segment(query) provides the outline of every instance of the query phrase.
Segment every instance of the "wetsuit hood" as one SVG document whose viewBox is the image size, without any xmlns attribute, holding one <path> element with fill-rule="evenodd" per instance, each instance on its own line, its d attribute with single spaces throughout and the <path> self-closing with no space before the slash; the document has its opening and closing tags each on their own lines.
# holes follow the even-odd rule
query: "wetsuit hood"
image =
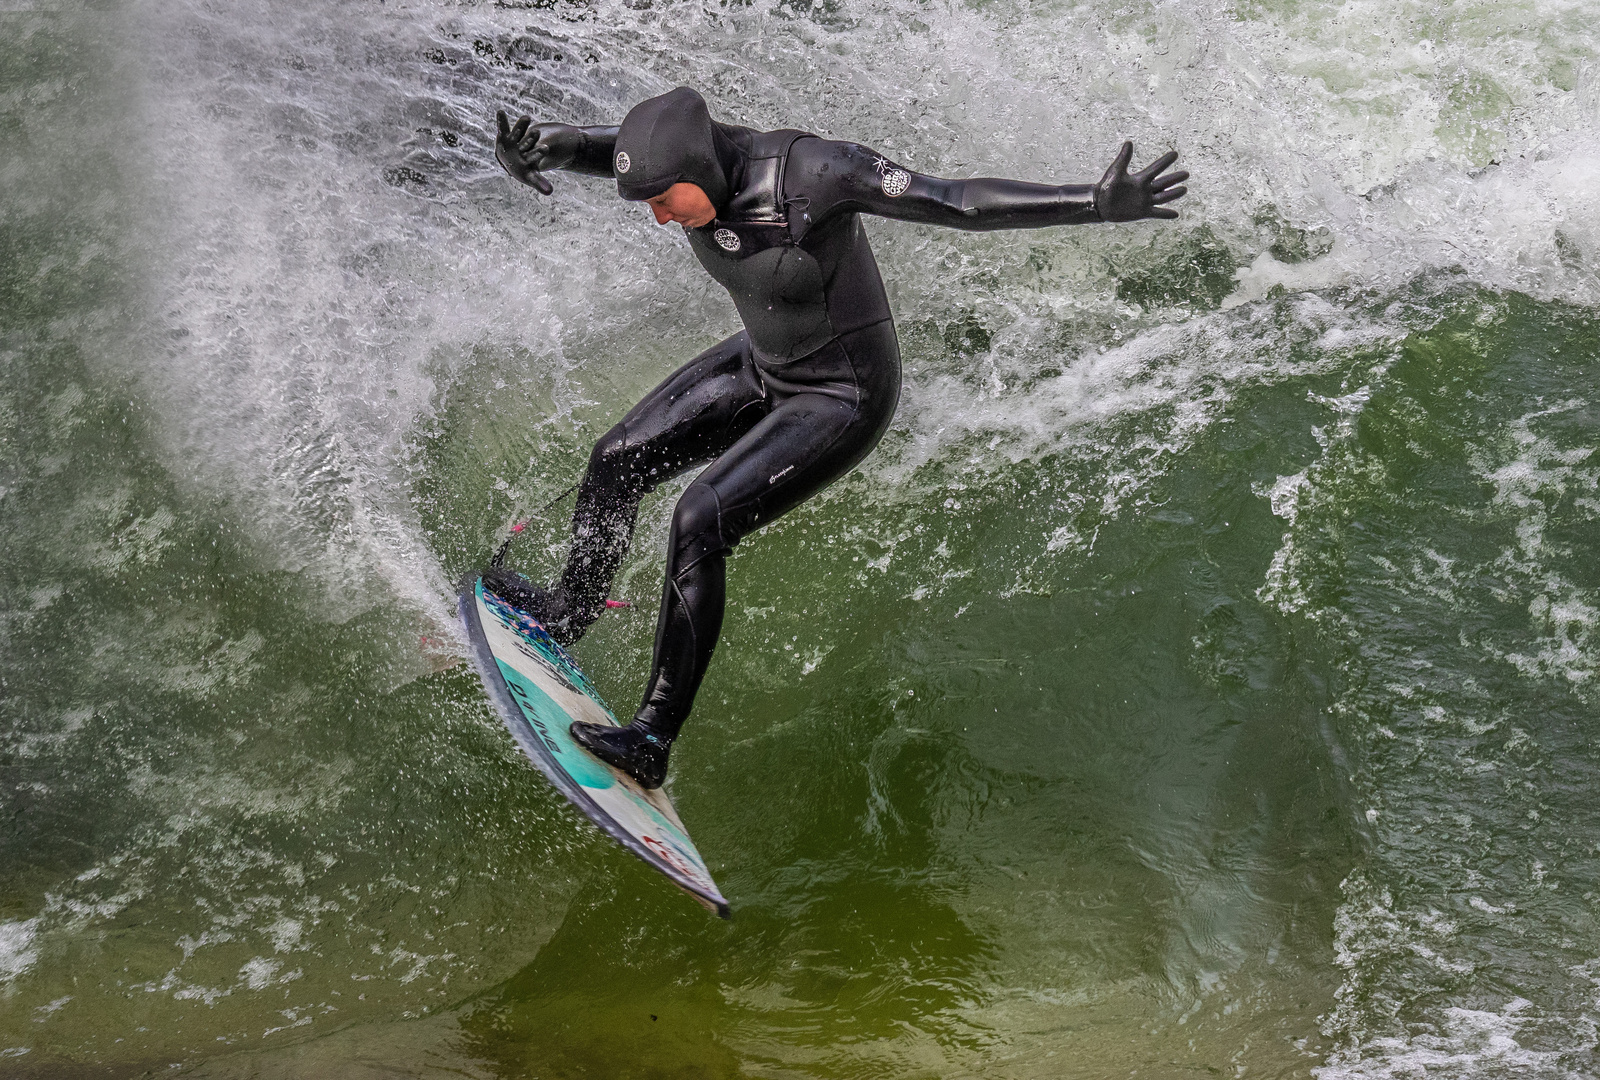
<svg viewBox="0 0 1600 1080">
<path fill-rule="evenodd" d="M 681 87 L 642 102 L 629 111 L 619 130 L 613 164 L 620 196 L 626 200 L 644 201 L 666 192 L 674 183 L 685 182 L 699 186 L 718 210 L 725 206 L 731 193 L 727 163 L 722 159 L 719 135 L 702 95 L 687 87 Z"/>
</svg>

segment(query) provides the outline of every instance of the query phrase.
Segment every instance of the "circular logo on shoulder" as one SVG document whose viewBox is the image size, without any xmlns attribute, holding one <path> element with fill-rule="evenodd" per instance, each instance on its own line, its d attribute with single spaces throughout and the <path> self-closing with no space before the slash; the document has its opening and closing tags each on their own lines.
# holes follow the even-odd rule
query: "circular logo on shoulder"
<svg viewBox="0 0 1600 1080">
<path fill-rule="evenodd" d="M 740 237 L 730 229 L 723 228 L 715 231 L 713 238 L 720 247 L 729 252 L 737 251 L 741 245 Z"/>
<path fill-rule="evenodd" d="M 620 174 L 628 172 L 631 166 L 631 161 L 627 152 L 620 152 L 616 155 L 615 162 L 615 171 Z"/>
<path fill-rule="evenodd" d="M 890 168 L 884 172 L 881 183 L 883 192 L 890 197 L 897 197 L 901 195 L 907 190 L 910 180 L 910 175 L 906 170 L 898 168 Z"/>
</svg>

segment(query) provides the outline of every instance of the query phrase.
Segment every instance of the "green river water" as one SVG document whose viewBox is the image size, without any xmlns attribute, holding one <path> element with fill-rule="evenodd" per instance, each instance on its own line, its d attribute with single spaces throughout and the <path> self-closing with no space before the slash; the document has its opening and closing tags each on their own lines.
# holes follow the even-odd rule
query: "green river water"
<svg viewBox="0 0 1600 1080">
<path fill-rule="evenodd" d="M 1584 1077 L 1600 1065 L 1600 213 L 1600 8 L 1591 2 L 842 0 L 235 3 L 0 3 L 0 1077 L 63 1077 Z M 720 118 L 859 139 L 927 172 L 1092 180 L 1126 136 L 1146 159 L 1174 144 L 1195 176 L 1179 222 L 978 236 L 870 222 L 908 362 L 899 418 L 874 457 L 820 498 L 751 538 L 730 562 L 726 633 L 674 761 L 671 794 L 735 912 L 718 922 L 585 823 L 526 762 L 488 705 L 455 628 L 451 584 L 578 477 L 592 440 L 667 371 L 734 328 L 733 308 L 674 236 L 598 182 L 568 177 L 543 201 L 497 172 L 487 132 L 496 106 L 592 124 L 683 81 L 703 89 Z M 638 605 L 606 616 L 576 652 L 619 713 L 633 706 L 647 665 L 668 519 L 679 482 L 650 499 L 616 594 Z M 562 504 L 536 520 L 511 560 L 536 577 L 560 565 Z"/>
</svg>

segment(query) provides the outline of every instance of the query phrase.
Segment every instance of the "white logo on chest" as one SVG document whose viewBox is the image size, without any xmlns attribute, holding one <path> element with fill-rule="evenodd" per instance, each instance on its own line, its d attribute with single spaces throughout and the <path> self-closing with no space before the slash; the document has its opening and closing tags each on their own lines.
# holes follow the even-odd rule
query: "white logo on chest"
<svg viewBox="0 0 1600 1080">
<path fill-rule="evenodd" d="M 906 170 L 892 167 L 884 171 L 881 183 L 882 189 L 887 196 L 896 197 L 901 195 L 907 190 L 910 180 L 910 175 Z"/>
<path fill-rule="evenodd" d="M 629 156 L 626 152 L 620 152 L 616 155 L 615 162 L 615 171 L 620 174 L 627 173 L 631 167 L 631 160 Z"/>
<path fill-rule="evenodd" d="M 714 232 L 713 237 L 717 244 L 726 251 L 731 252 L 739 250 L 741 243 L 739 236 L 730 229 L 722 228 Z"/>
</svg>

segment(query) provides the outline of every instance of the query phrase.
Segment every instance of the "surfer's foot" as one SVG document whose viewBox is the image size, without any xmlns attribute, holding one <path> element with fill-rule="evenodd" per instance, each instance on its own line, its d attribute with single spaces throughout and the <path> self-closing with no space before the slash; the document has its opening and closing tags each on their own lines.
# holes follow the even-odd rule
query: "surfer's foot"
<svg viewBox="0 0 1600 1080">
<path fill-rule="evenodd" d="M 512 606 L 531 615 L 539 621 L 554 640 L 565 647 L 580 639 L 594 620 L 594 615 L 584 612 L 562 585 L 549 589 L 535 585 L 517 573 L 503 567 L 492 567 L 482 573 L 484 588 Z"/>
<path fill-rule="evenodd" d="M 574 739 L 594 756 L 628 774 L 647 790 L 661 787 L 666 776 L 670 742 L 656 735 L 647 733 L 636 725 L 621 727 L 574 721 L 569 729 Z"/>
</svg>

